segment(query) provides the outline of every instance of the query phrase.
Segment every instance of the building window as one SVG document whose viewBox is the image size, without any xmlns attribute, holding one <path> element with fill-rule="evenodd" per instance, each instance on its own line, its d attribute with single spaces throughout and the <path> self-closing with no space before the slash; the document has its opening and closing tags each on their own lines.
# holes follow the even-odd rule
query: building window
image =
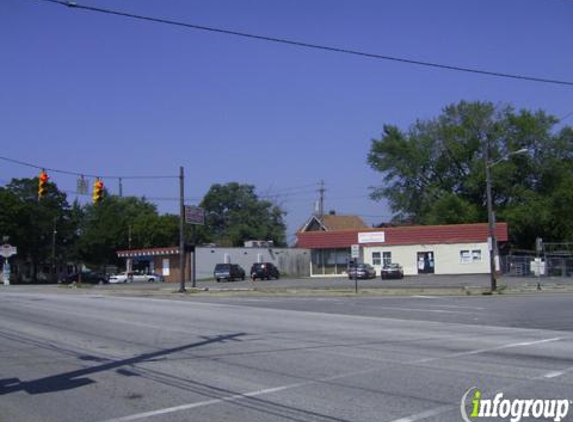
<svg viewBox="0 0 573 422">
<path fill-rule="evenodd" d="M 372 252 L 372 265 L 376 266 L 380 266 L 381 264 L 381 253 L 379 252 Z"/>
<path fill-rule="evenodd" d="M 391 262 L 392 264 L 392 259 L 391 252 L 383 252 L 383 266 L 388 266 Z"/>
<path fill-rule="evenodd" d="M 465 264 L 478 263 L 482 261 L 481 254 L 481 250 L 461 250 L 460 253 L 460 263 Z"/>
<path fill-rule="evenodd" d="M 472 262 L 471 259 L 470 251 L 468 250 L 461 250 L 460 253 L 460 263 L 464 264 L 468 264 Z"/>
</svg>

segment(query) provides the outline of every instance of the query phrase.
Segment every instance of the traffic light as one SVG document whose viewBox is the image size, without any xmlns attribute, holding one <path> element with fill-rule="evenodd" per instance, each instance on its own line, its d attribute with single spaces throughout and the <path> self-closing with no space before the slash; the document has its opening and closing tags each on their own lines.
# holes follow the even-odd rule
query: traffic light
<svg viewBox="0 0 573 422">
<path fill-rule="evenodd" d="M 101 181 L 98 177 L 94 183 L 93 187 L 92 200 L 94 204 L 98 204 L 103 199 L 104 191 L 104 186 L 103 181 Z"/>
<path fill-rule="evenodd" d="M 45 170 L 42 170 L 42 171 L 39 176 L 38 185 L 38 199 L 42 199 L 46 194 L 47 192 L 47 185 L 49 178 Z"/>
</svg>

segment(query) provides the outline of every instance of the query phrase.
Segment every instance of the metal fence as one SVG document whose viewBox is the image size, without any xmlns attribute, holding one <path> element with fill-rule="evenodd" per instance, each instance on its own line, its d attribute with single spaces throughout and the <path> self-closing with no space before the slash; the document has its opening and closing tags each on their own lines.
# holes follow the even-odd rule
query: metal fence
<svg viewBox="0 0 573 422">
<path fill-rule="evenodd" d="M 532 264 L 537 256 L 533 255 L 511 255 L 501 256 L 501 270 L 503 274 L 508 276 L 523 277 L 535 276 L 536 275 L 534 271 L 532 271 Z M 555 277 L 573 277 L 573 256 L 550 256 L 546 255 L 540 257 L 545 265 L 544 276 Z"/>
</svg>

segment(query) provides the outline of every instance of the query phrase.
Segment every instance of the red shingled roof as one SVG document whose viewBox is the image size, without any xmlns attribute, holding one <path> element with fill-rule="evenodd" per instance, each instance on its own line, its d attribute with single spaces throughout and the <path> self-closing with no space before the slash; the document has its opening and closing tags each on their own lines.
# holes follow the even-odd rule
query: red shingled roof
<svg viewBox="0 0 573 422">
<path fill-rule="evenodd" d="M 300 233 L 296 234 L 298 239 L 297 246 L 302 248 L 317 249 L 345 248 L 358 242 L 358 233 L 373 232 L 385 232 L 385 243 L 368 243 L 367 246 L 382 245 L 392 246 L 401 245 L 463 243 L 477 243 L 487 241 L 488 233 L 488 224 L 460 224 L 458 225 L 416 226 L 410 226 L 354 230 L 322 231 Z M 496 234 L 498 241 L 504 242 L 508 240 L 507 223 L 497 223 Z"/>
</svg>

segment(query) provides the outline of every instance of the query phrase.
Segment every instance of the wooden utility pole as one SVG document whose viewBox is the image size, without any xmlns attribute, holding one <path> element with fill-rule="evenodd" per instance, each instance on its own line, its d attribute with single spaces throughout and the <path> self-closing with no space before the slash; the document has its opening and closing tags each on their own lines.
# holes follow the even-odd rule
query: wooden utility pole
<svg viewBox="0 0 573 422">
<path fill-rule="evenodd" d="M 182 293 L 186 292 L 185 285 L 185 249 L 184 228 L 185 218 L 184 195 L 184 171 L 183 167 L 180 167 L 180 173 L 179 177 L 180 185 L 180 214 L 179 237 L 179 251 L 180 281 L 180 285 L 179 292 Z"/>
</svg>

